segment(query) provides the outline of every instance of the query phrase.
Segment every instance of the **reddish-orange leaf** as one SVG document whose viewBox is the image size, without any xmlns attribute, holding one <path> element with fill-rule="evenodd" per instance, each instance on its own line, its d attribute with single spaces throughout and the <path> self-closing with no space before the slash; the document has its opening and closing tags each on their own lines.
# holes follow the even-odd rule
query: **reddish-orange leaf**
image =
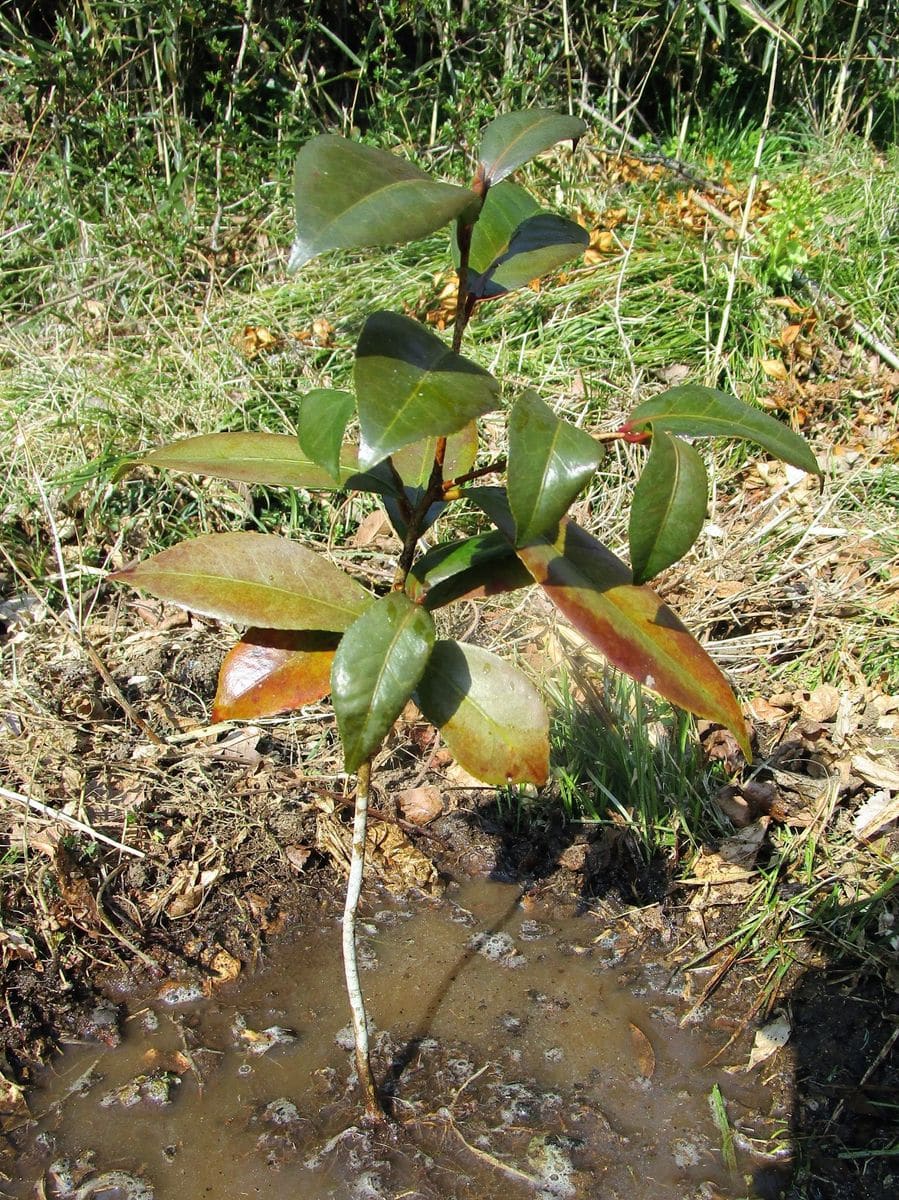
<svg viewBox="0 0 899 1200">
<path fill-rule="evenodd" d="M 328 634 L 261 629 L 251 629 L 228 653 L 221 666 L 212 714 L 213 721 L 255 719 L 293 710 L 321 699 L 330 692 L 330 671 L 338 639 Z"/>
<path fill-rule="evenodd" d="M 723 674 L 682 623 L 649 587 L 633 585 L 631 570 L 606 547 L 567 518 L 554 533 L 517 549 L 520 559 L 573 626 L 615 666 L 677 706 L 722 725 L 731 731 L 746 756 L 750 757 L 748 733 L 738 702 Z M 508 538 L 514 537 L 514 529 L 506 498 L 500 489 L 472 489 L 466 494 L 483 508 Z"/>
<path fill-rule="evenodd" d="M 633 585 L 629 569 L 612 552 L 571 521 L 564 521 L 554 543 L 543 541 L 518 549 L 520 558 L 569 621 L 617 667 L 669 701 L 697 715 L 719 723 L 731 730 L 748 758 L 750 751 L 746 726 L 736 698 L 723 674 L 676 616 L 649 587 Z"/>
</svg>

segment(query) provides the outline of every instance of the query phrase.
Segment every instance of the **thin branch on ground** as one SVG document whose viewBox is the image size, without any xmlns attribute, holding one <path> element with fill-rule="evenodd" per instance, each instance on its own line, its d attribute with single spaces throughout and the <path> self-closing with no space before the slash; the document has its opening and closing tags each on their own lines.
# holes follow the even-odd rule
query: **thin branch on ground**
<svg viewBox="0 0 899 1200">
<path fill-rule="evenodd" d="M 88 824 L 66 814 L 28 796 L 0 787 L 0 796 L 15 803 L 18 803 L 40 814 L 50 820 L 60 822 L 75 830 L 131 856 L 141 859 L 145 858 L 145 853 L 101 833 Z"/>
</svg>

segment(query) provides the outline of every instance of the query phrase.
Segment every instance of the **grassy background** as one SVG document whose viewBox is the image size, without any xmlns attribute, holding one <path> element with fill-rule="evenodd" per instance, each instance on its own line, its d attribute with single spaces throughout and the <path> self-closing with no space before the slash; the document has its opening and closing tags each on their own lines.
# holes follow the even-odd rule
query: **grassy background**
<svg viewBox="0 0 899 1200">
<path fill-rule="evenodd" d="M 767 405 L 807 435 L 828 471 L 824 489 L 758 468 L 746 447 L 713 451 L 711 531 L 661 586 L 749 699 L 833 684 L 857 705 L 898 692 L 896 393 L 899 375 L 851 326 L 858 320 L 895 355 L 899 343 L 899 153 L 895 145 L 897 5 L 781 4 L 770 9 L 801 48 L 782 40 L 749 237 L 735 270 L 733 231 L 754 168 L 776 40 L 729 5 L 622 4 L 615 19 L 586 3 L 445 5 L 388 3 L 291 10 L 201 1 L 144 11 L 138 4 L 61 5 L 52 23 L 37 9 L 0 17 L 3 48 L 0 308 L 0 585 L 9 599 L 29 585 L 56 609 L 89 613 L 104 568 L 205 530 L 252 527 L 298 534 L 329 545 L 354 533 L 370 502 L 356 499 L 333 513 L 316 498 L 261 491 L 252 502 L 226 485 L 120 469 L 129 455 L 191 432 L 248 429 L 293 432 L 299 395 L 309 387 L 348 383 L 357 331 L 372 308 L 439 313 L 449 264 L 447 236 L 391 251 L 325 256 L 287 279 L 293 150 L 307 135 L 328 127 L 403 151 L 444 178 L 464 179 L 472 166 L 465 150 L 484 121 L 512 105 L 587 103 L 601 114 L 574 157 L 563 151 L 527 168 L 522 179 L 549 207 L 576 214 L 595 236 L 596 254 L 540 287 L 483 307 L 467 350 L 504 382 L 506 400 L 527 384 L 588 430 L 613 429 L 633 403 L 675 378 L 715 384 Z M 552 669 L 555 779 L 550 798 L 575 819 L 626 827 L 638 855 L 689 872 L 700 854 L 734 830 L 712 798 L 727 772 L 699 754 L 692 725 L 566 647 Z M 772 826 L 765 857 L 730 943 L 766 966 L 764 1000 L 811 939 L 882 969 L 893 949 L 877 924 L 897 875 L 887 840 L 860 845 L 837 801 L 813 827 Z M 626 498 L 640 451 L 622 448 L 610 456 L 578 512 L 615 549 L 626 546 Z M 697 189 L 724 217 L 710 214 L 658 155 L 679 158 L 725 191 Z M 813 313 L 796 270 L 841 298 L 838 313 Z M 555 637 L 547 618 L 520 613 L 523 639 Z M 265 337 L 269 348 L 248 354 L 247 327 Z M 729 329 L 719 355 L 719 330 L 732 288 Z M 540 816 L 519 797 L 523 821 Z M 584 679 L 594 690 L 585 720 Z"/>
</svg>

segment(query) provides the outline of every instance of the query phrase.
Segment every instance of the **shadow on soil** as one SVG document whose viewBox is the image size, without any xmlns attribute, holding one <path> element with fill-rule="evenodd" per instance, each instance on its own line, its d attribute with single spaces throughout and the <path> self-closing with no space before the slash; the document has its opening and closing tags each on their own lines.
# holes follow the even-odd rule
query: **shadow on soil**
<svg viewBox="0 0 899 1200">
<path fill-rule="evenodd" d="M 755 1180 L 758 1196 L 784 1197 L 788 1200 L 892 1200 L 899 1192 L 899 1063 L 895 1052 L 899 1033 L 899 992 L 896 987 L 896 967 L 885 974 L 871 969 L 872 959 L 859 952 L 832 959 L 824 969 L 807 969 L 793 988 L 788 1003 L 792 1018 L 792 1043 L 795 1060 L 795 1085 L 791 1132 L 797 1149 L 797 1163 L 791 1179 L 761 1171 Z M 887 895 L 861 904 L 842 907 L 825 905 L 815 913 L 815 926 L 827 930 L 830 946 L 835 935 L 863 947 L 867 937 L 881 945 L 892 918 Z"/>
<path fill-rule="evenodd" d="M 827 965 L 804 970 L 782 1003 L 791 1018 L 794 1073 L 788 1131 L 796 1155 L 788 1165 L 761 1166 L 753 1175 L 753 1196 L 765 1200 L 891 1200 L 899 1194 L 899 994 L 899 957 L 891 970 L 871 968 L 877 960 L 864 952 L 866 941 L 877 945 L 882 955 L 886 932 L 895 942 L 894 915 L 889 902 L 899 881 L 896 875 L 892 889 L 872 900 L 844 907 L 827 903 L 814 912 L 807 936 L 825 952 Z M 635 907 L 662 903 L 669 891 L 669 879 L 663 858 L 647 862 L 624 831 L 608 827 L 584 844 L 577 827 L 559 815 L 547 815 L 543 821 L 516 821 L 513 809 L 499 801 L 480 808 L 468 818 L 499 843 L 493 878 L 530 890 L 557 874 L 568 853 L 579 877 L 580 904 L 585 908 L 606 896 Z M 838 956 L 830 952 L 837 944 L 844 948 Z"/>
</svg>

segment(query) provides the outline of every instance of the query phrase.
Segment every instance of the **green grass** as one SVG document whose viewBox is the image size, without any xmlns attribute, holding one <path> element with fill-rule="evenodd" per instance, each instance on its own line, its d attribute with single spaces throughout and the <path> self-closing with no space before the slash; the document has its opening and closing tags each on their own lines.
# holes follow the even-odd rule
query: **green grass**
<svg viewBox="0 0 899 1200">
<path fill-rule="evenodd" d="M 549 686 L 553 710 L 553 779 L 562 805 L 570 818 L 590 823 L 623 825 L 636 835 L 636 843 L 647 857 L 687 846 L 696 849 L 703 837 L 721 833 L 722 821 L 715 818 L 706 803 L 715 773 L 706 766 L 695 740 L 694 722 L 689 716 L 652 697 L 626 677 L 609 670 L 596 677 L 577 672 L 588 689 L 585 696 L 570 677 L 563 676 Z"/>
</svg>

